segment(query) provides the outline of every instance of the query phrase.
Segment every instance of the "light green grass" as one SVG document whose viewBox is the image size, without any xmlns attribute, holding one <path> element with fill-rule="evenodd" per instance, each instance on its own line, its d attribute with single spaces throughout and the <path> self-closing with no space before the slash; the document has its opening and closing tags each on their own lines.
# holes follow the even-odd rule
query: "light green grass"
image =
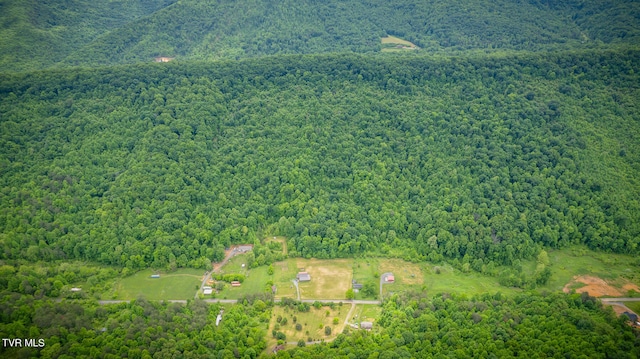
<svg viewBox="0 0 640 359">
<path fill-rule="evenodd" d="M 385 37 L 381 37 L 381 43 L 384 44 L 394 44 L 407 46 L 411 47 L 415 47 L 416 45 L 406 40 L 393 36 L 389 36 Z"/>
<path fill-rule="evenodd" d="M 264 239 L 264 243 L 267 244 L 271 242 L 273 242 L 280 243 L 282 247 L 282 252 L 285 257 L 288 253 L 286 239 L 287 238 L 282 236 L 278 236 L 274 237 L 272 236 Z"/>
<path fill-rule="evenodd" d="M 135 299 L 141 296 L 150 300 L 181 300 L 193 298 L 200 285 L 204 271 L 200 269 L 187 269 L 183 268 L 170 273 L 166 273 L 160 272 L 161 278 L 151 278 L 150 275 L 158 273 L 149 269 L 138 272 L 130 276 L 123 278 L 115 283 L 112 293 L 107 293 L 103 298 L 107 299 L 130 300 Z"/>
<path fill-rule="evenodd" d="M 376 327 L 376 323 L 379 319 L 380 315 L 382 311 L 382 307 L 378 305 L 357 305 L 353 313 L 351 318 L 349 318 L 349 323 L 359 323 L 363 321 L 368 321 L 374 323 L 374 328 Z"/>
<path fill-rule="evenodd" d="M 274 263 L 274 276 L 273 280 L 277 288 L 276 298 L 281 298 L 285 297 L 290 298 L 297 298 L 295 287 L 293 286 L 292 281 L 296 277 L 297 269 L 296 259 L 291 258 L 280 262 Z"/>
<path fill-rule="evenodd" d="M 234 256 L 219 272 L 221 274 L 240 273 L 245 275 L 245 281 L 238 287 L 233 287 L 227 283 L 222 291 L 216 295 L 217 298 L 236 299 L 251 294 L 262 293 L 270 290 L 270 286 L 267 285 L 268 282 L 273 280 L 273 276 L 268 274 L 268 266 L 261 266 L 256 268 L 248 269 L 245 254 Z M 242 266 L 243 262 L 245 265 L 244 269 Z"/>
<path fill-rule="evenodd" d="M 498 284 L 497 278 L 492 277 L 473 272 L 467 273 L 463 273 L 447 264 L 438 266 L 429 264 L 425 266 L 424 275 L 424 284 L 422 289 L 430 294 L 443 293 L 473 295 L 487 293 L 493 293 L 500 291 L 506 294 L 517 292 L 517 289 L 503 287 Z M 440 274 L 436 274 L 436 267 L 440 268 Z"/>
<path fill-rule="evenodd" d="M 248 270 L 247 255 L 245 254 L 240 254 L 231 258 L 219 271 L 220 274 L 224 274 L 237 273 L 246 274 Z M 245 264 L 245 267 L 243 269 L 242 264 Z"/>
<path fill-rule="evenodd" d="M 355 293 L 355 299 L 360 299 L 371 300 L 378 299 L 379 293 L 379 278 L 380 274 L 379 267 L 379 258 L 367 258 L 365 259 L 360 259 L 354 260 L 352 267 L 353 273 L 353 278 L 359 283 L 363 285 L 368 282 L 374 284 L 375 290 L 375 294 L 372 296 L 366 296 L 361 292 Z"/>
<path fill-rule="evenodd" d="M 425 266 L 414 263 L 407 262 L 399 259 L 379 259 L 379 273 L 392 273 L 394 276 L 394 283 L 383 284 L 383 296 L 385 296 L 389 293 L 394 293 L 420 289 L 425 282 L 424 279 Z"/>
<path fill-rule="evenodd" d="M 248 275 L 240 287 L 233 287 L 227 284 L 223 290 L 216 296 L 220 298 L 236 299 L 251 294 L 262 293 L 270 291 L 270 286 L 266 283 L 272 279 L 272 276 L 268 275 L 268 269 L 265 265 L 248 271 Z"/>
<path fill-rule="evenodd" d="M 640 302 L 626 302 L 625 305 L 634 312 L 638 314 L 639 312 L 640 314 Z"/>
</svg>

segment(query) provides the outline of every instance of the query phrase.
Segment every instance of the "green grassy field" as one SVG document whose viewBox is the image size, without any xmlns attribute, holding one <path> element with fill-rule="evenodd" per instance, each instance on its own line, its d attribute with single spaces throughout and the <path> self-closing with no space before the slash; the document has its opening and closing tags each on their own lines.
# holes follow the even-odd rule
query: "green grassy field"
<svg viewBox="0 0 640 359">
<path fill-rule="evenodd" d="M 352 265 L 353 274 L 353 278 L 360 284 L 372 283 L 375 288 L 375 294 L 368 296 L 361 291 L 355 294 L 355 299 L 373 300 L 378 299 L 379 293 L 379 277 L 380 273 L 378 268 L 379 266 L 379 258 L 368 258 L 366 259 L 355 259 Z"/>
<path fill-rule="evenodd" d="M 486 293 L 494 293 L 499 290 L 505 294 L 517 292 L 519 290 L 512 288 L 501 287 L 496 278 L 473 272 L 468 273 L 464 273 L 446 264 L 442 265 L 428 265 L 424 271 L 424 284 L 421 288 L 432 294 L 448 292 L 449 293 L 472 295 Z M 437 274 L 436 267 L 439 268 L 440 274 Z"/>
<path fill-rule="evenodd" d="M 148 269 L 136 273 L 130 276 L 123 278 L 115 283 L 112 291 L 104 294 L 102 299 L 132 300 L 141 296 L 151 300 L 177 300 L 193 298 L 200 285 L 204 271 L 200 269 L 180 269 L 170 273 L 166 273 L 160 272 L 160 278 L 151 278 L 150 275 L 158 273 Z"/>
<path fill-rule="evenodd" d="M 635 313 L 640 314 L 640 302 L 626 302 L 625 305 L 630 309 L 635 312 Z"/>
<path fill-rule="evenodd" d="M 276 296 L 278 298 L 288 297 L 289 298 L 297 298 L 295 288 L 292 283 L 292 279 L 294 279 L 297 273 L 297 264 L 295 259 L 288 259 L 284 261 L 273 263 L 274 269 L 274 283 L 277 287 L 277 291 Z"/>
<path fill-rule="evenodd" d="M 576 246 L 574 247 L 548 251 L 549 260 L 552 272 L 552 275 L 548 284 L 541 288 L 553 291 L 561 291 L 565 285 L 571 281 L 574 276 L 585 275 L 589 275 L 601 278 L 614 285 L 618 285 L 622 286 L 625 282 L 630 282 L 640 286 L 640 261 L 636 258 L 626 255 L 595 252 L 583 246 Z M 535 270 L 536 261 L 530 261 L 523 267 L 531 273 Z"/>
<path fill-rule="evenodd" d="M 362 321 L 368 321 L 374 323 L 374 328 L 376 327 L 375 323 L 377 322 L 382 311 L 382 307 L 378 305 L 357 305 L 352 315 L 349 319 L 349 323 L 358 323 Z"/>
<path fill-rule="evenodd" d="M 270 288 L 267 284 L 267 282 L 273 280 L 273 275 L 268 275 L 268 266 L 261 266 L 256 268 L 248 269 L 245 254 L 241 254 L 231 258 L 227 264 L 220 269 L 220 274 L 240 273 L 245 275 L 245 280 L 240 287 L 233 287 L 227 283 L 224 289 L 216 295 L 217 298 L 232 299 L 236 299 L 250 294 L 261 293 L 270 290 Z M 244 268 L 241 264 L 245 264 Z"/>
</svg>

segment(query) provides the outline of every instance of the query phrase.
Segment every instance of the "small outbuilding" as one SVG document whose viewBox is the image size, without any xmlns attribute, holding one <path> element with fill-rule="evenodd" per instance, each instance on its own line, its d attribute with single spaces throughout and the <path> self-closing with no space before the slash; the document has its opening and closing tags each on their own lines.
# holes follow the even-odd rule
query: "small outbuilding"
<svg viewBox="0 0 640 359">
<path fill-rule="evenodd" d="M 252 250 L 253 246 L 254 245 L 239 245 L 236 249 L 236 251 L 241 253 L 245 253 Z"/>
<path fill-rule="evenodd" d="M 360 323 L 360 328 L 366 330 L 372 330 L 373 324 L 372 322 L 364 321 Z"/>
<path fill-rule="evenodd" d="M 385 280 L 387 283 L 391 283 L 395 282 L 395 278 L 394 275 L 391 274 L 386 276 Z"/>
<path fill-rule="evenodd" d="M 160 275 L 158 274 L 153 274 L 149 277 L 154 278 L 160 278 Z"/>
<path fill-rule="evenodd" d="M 238 281 L 232 281 L 231 284 L 232 287 L 237 287 L 241 286 L 241 283 Z"/>
<path fill-rule="evenodd" d="M 155 57 L 154 60 L 156 62 L 164 63 L 172 61 L 172 60 L 176 58 L 172 57 L 158 56 L 160 57 Z"/>
<path fill-rule="evenodd" d="M 212 287 L 208 286 L 203 286 L 202 289 L 204 295 L 210 295 L 214 292 L 213 291 Z"/>
<path fill-rule="evenodd" d="M 352 280 L 352 288 L 355 290 L 359 290 L 363 288 L 363 284 L 357 283 L 357 281 L 356 280 Z"/>
<path fill-rule="evenodd" d="M 306 272 L 299 272 L 296 277 L 299 282 L 307 282 L 311 280 L 310 274 Z"/>
</svg>

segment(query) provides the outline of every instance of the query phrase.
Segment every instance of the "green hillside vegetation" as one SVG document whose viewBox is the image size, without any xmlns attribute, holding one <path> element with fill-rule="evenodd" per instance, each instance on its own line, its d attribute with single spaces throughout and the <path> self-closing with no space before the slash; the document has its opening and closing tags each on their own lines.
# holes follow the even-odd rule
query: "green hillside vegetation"
<svg viewBox="0 0 640 359">
<path fill-rule="evenodd" d="M 139 19 L 152 14 L 161 8 L 171 4 L 171 0 L 151 0 L 133 1 L 125 0 L 96 2 L 83 0 L 60 1 L 52 0 L 24 1 L 20 0 L 2 0 L 0 4 L 0 63 L 1 71 L 13 70 L 21 71 L 53 66 L 77 50 L 106 34 Z"/>
<path fill-rule="evenodd" d="M 383 352 L 385 357 L 428 357 L 442 355 L 461 357 L 560 357 L 569 356 L 634 358 L 639 355 L 639 346 L 632 343 L 634 336 L 632 329 L 621 320 L 617 320 L 611 310 L 601 310 L 595 298 L 584 295 L 562 295 L 534 296 L 526 294 L 505 298 L 498 294 L 493 296 L 488 294 L 470 299 L 445 295 L 428 298 L 418 293 L 395 297 L 385 303 L 380 319 L 376 324 L 385 328 L 381 335 L 371 335 L 364 331 L 350 331 L 348 335 L 339 336 L 333 344 L 294 349 L 289 355 L 313 358 L 354 356 L 363 358 Z"/>
<path fill-rule="evenodd" d="M 505 50 L 560 50 L 597 47 L 606 44 L 637 44 L 640 37 L 640 5 L 633 1 L 512 1 L 475 1 L 461 0 L 441 2 L 387 1 L 268 1 L 239 2 L 230 0 L 132 1 L 125 0 L 95 3 L 82 0 L 66 2 L 5 0 L 0 13 L 0 54 L 0 63 L 4 71 L 36 69 L 44 66 L 97 65 L 151 61 L 156 56 L 170 56 L 179 59 L 232 59 L 278 54 L 333 52 L 376 52 L 381 50 L 380 38 L 389 35 L 397 36 L 413 43 L 428 52 L 454 52 L 475 49 L 486 51 Z"/>
<path fill-rule="evenodd" d="M 159 358 L 281 358 L 536 357 L 640 358 L 640 333 L 583 289 L 638 297 L 640 260 L 640 2 L 631 0 L 340 1 L 120 0 L 102 1 L 0 0 L 0 337 L 45 340 L 45 347 L 0 346 L 0 357 Z M 201 275 L 223 260 L 233 244 L 252 244 L 254 249 L 215 269 L 216 297 L 239 299 L 236 305 L 201 300 Z M 380 306 L 299 303 L 291 279 L 303 269 L 313 278 L 299 286 L 303 299 L 351 299 L 352 278 L 365 286 L 355 299 L 382 299 Z M 371 332 L 345 325 L 359 318 L 375 322 Z M 380 285 L 380 276 L 393 272 L 396 283 Z M 152 63 L 156 55 L 176 58 L 171 63 Z M 128 303 L 97 302 L 101 299 L 126 299 Z M 184 303 L 166 303 L 168 299 L 186 299 Z M 416 45 L 411 52 L 396 45 Z M 286 346 L 273 356 L 274 346 Z"/>
<path fill-rule="evenodd" d="M 0 199 L 2 259 L 81 259 L 138 270 L 144 268 L 206 267 L 209 262 L 222 260 L 223 249 L 233 243 L 253 243 L 257 233 L 267 228 L 287 237 L 289 255 L 322 258 L 348 257 L 370 251 L 413 261 L 455 259 L 477 271 L 492 265 L 505 265 L 537 255 L 541 245 L 553 248 L 580 243 L 602 250 L 637 254 L 640 230 L 638 124 L 638 52 L 632 51 L 473 58 L 365 58 L 357 55 L 299 56 L 216 64 L 157 64 L 104 70 L 51 72 L 2 77 L 0 85 L 2 192 Z"/>
</svg>

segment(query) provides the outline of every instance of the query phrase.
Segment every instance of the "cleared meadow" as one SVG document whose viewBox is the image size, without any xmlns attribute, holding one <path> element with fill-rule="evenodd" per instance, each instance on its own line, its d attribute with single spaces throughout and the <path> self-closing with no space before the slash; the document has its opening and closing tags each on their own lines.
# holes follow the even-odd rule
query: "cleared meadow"
<svg viewBox="0 0 640 359">
<path fill-rule="evenodd" d="M 102 296 L 106 299 L 131 300 L 142 296 L 143 297 L 150 300 L 180 300 L 193 298 L 195 292 L 200 286 L 204 271 L 200 269 L 193 269 L 183 268 L 170 273 L 157 272 L 150 269 L 140 271 L 130 276 L 123 278 L 115 283 L 111 291 Z M 160 278 L 151 278 L 151 275 L 160 273 Z"/>
<path fill-rule="evenodd" d="M 345 298 L 345 293 L 352 285 L 352 259 L 336 259 L 330 260 L 308 259 L 297 258 L 296 264 L 298 270 L 303 270 L 309 273 L 312 281 L 299 283 L 301 299 L 336 299 Z M 295 272 L 293 277 L 295 279 Z"/>
</svg>

